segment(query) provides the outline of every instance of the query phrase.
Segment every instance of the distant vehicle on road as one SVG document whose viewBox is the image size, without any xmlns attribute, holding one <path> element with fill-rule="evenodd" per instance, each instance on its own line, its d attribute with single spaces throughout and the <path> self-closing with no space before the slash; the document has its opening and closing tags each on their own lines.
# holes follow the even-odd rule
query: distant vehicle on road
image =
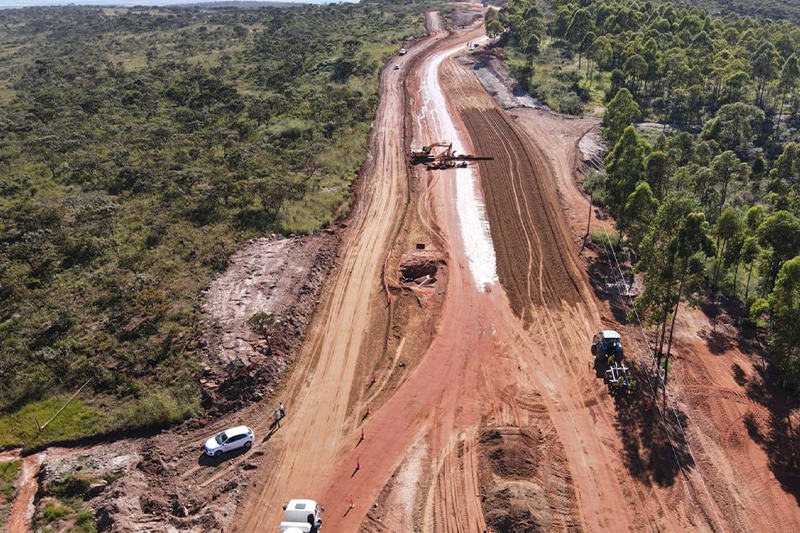
<svg viewBox="0 0 800 533">
<path fill-rule="evenodd" d="M 318 505 L 316 501 L 304 499 L 294 499 L 284 506 L 285 515 L 285 519 L 280 525 L 280 531 L 286 533 L 317 533 L 321 530 L 322 524 L 320 513 L 325 510 L 323 506 Z"/>
<path fill-rule="evenodd" d="M 252 445 L 255 439 L 252 429 L 246 426 L 237 426 L 239 427 L 230 428 L 207 440 L 203 447 L 204 451 L 207 455 L 216 457 L 226 452 L 232 451 L 241 448 L 249 449 Z"/>
<path fill-rule="evenodd" d="M 399 70 L 400 66 L 399 65 L 395 65 L 394 68 L 394 70 Z"/>
<path fill-rule="evenodd" d="M 405 47 L 401 47 L 398 53 L 400 55 L 404 55 L 408 52 L 407 51 Z"/>
</svg>

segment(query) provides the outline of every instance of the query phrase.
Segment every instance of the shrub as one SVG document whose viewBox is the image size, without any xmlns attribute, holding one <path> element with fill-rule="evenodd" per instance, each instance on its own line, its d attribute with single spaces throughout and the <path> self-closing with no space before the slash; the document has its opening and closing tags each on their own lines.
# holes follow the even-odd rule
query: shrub
<svg viewBox="0 0 800 533">
<path fill-rule="evenodd" d="M 64 506 L 51 503 L 49 503 L 44 507 L 43 514 L 44 517 L 47 522 L 52 522 L 60 520 L 70 514 L 70 509 Z"/>
<path fill-rule="evenodd" d="M 616 253 L 620 252 L 624 244 L 624 240 L 616 230 L 595 229 L 590 232 L 590 239 L 592 243 L 605 249 L 610 253 L 609 244 L 611 245 Z"/>
</svg>

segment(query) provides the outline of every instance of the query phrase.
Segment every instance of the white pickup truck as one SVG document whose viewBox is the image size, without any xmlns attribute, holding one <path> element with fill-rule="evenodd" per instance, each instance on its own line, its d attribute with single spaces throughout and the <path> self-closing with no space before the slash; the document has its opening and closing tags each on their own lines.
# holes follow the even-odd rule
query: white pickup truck
<svg viewBox="0 0 800 533">
<path fill-rule="evenodd" d="M 320 514 L 325 509 L 312 500 L 302 499 L 294 499 L 284 506 L 285 515 L 285 519 L 280 525 L 280 531 L 286 533 L 317 533 L 321 530 L 322 522 Z"/>
</svg>

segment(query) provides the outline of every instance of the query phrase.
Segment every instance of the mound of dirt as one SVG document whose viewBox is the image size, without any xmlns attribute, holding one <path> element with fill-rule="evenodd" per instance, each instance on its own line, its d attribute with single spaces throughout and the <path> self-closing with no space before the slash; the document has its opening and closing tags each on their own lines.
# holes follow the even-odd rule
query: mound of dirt
<svg viewBox="0 0 800 533">
<path fill-rule="evenodd" d="M 462 10 L 453 12 L 453 24 L 460 28 L 465 28 L 469 26 L 479 19 L 483 19 L 483 14 L 479 12 L 468 10 Z"/>
<path fill-rule="evenodd" d="M 550 530 L 550 524 L 541 516 L 536 516 L 544 514 L 538 503 L 543 501 L 543 489 L 538 485 L 523 481 L 513 481 L 497 484 L 491 494 L 484 496 L 484 509 L 489 509 L 485 514 L 486 524 L 496 533 L 531 533 Z"/>
<path fill-rule="evenodd" d="M 543 433 L 542 424 L 548 424 L 543 418 L 531 425 L 523 428 L 505 426 L 484 428 L 479 437 L 479 478 L 482 508 L 489 531 L 496 533 L 511 533 L 562 530 L 580 531 L 580 527 L 573 483 L 561 444 L 550 435 Z"/>
<path fill-rule="evenodd" d="M 549 109 L 546 105 L 528 94 L 509 73 L 499 58 L 492 53 L 482 51 L 473 53 L 469 56 L 462 56 L 457 59 L 460 63 L 470 66 L 473 72 L 487 91 L 503 109 L 527 108 L 536 109 Z"/>
<path fill-rule="evenodd" d="M 533 477 L 537 471 L 537 466 L 540 461 L 538 455 L 538 441 L 539 437 L 535 429 L 511 428 L 494 428 L 484 431 L 481 436 L 480 441 L 492 470 L 496 475 L 506 479 L 524 479 Z"/>
</svg>

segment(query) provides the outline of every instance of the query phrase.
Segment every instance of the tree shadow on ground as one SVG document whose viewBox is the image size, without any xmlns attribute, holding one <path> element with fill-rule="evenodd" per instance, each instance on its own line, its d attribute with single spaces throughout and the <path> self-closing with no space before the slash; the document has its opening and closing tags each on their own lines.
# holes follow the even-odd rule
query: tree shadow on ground
<svg viewBox="0 0 800 533">
<path fill-rule="evenodd" d="M 783 489 L 793 495 L 800 505 L 800 417 L 791 415 L 800 408 L 800 402 L 781 387 L 777 373 L 768 366 L 754 365 L 758 376 L 748 381 L 745 386 L 749 398 L 767 409 L 770 414 L 768 421 L 760 423 L 751 413 L 744 420 L 750 437 L 767 453 L 769 467 Z"/>
<path fill-rule="evenodd" d="M 702 332 L 699 336 L 705 340 L 708 351 L 714 355 L 720 355 L 726 353 L 733 346 L 733 342 L 729 336 L 718 330 L 708 331 Z"/>
<path fill-rule="evenodd" d="M 618 278 L 605 260 L 591 256 L 588 260 L 588 273 L 590 278 L 591 286 L 596 297 L 602 301 L 607 302 L 615 321 L 622 325 L 627 325 L 628 321 L 626 303 L 626 298 L 621 295 L 618 283 Z"/>
<path fill-rule="evenodd" d="M 616 416 L 615 425 L 623 444 L 623 453 L 622 462 L 632 476 L 646 484 L 654 483 L 663 487 L 673 486 L 682 469 L 693 469 L 695 465 L 677 419 L 686 430 L 688 420 L 684 413 L 676 408 L 675 412 L 668 404 L 666 413 L 662 413 L 660 409 L 661 405 L 658 400 L 651 402 L 653 389 L 658 393 L 658 388 L 653 385 L 652 389 L 645 380 L 649 374 L 645 368 L 635 365 L 634 374 L 638 382 L 637 390 L 627 395 L 619 394 L 614 397 Z"/>
<path fill-rule="evenodd" d="M 744 353 L 756 353 L 762 357 L 766 357 L 766 349 L 764 343 L 758 334 L 758 330 L 750 319 L 744 303 L 735 299 L 717 298 L 712 291 L 707 291 L 699 304 L 700 309 L 712 324 L 712 330 L 701 335 L 706 341 L 707 345 L 712 354 L 718 355 L 735 346 Z M 726 328 L 733 328 L 735 335 L 730 335 Z"/>
</svg>

